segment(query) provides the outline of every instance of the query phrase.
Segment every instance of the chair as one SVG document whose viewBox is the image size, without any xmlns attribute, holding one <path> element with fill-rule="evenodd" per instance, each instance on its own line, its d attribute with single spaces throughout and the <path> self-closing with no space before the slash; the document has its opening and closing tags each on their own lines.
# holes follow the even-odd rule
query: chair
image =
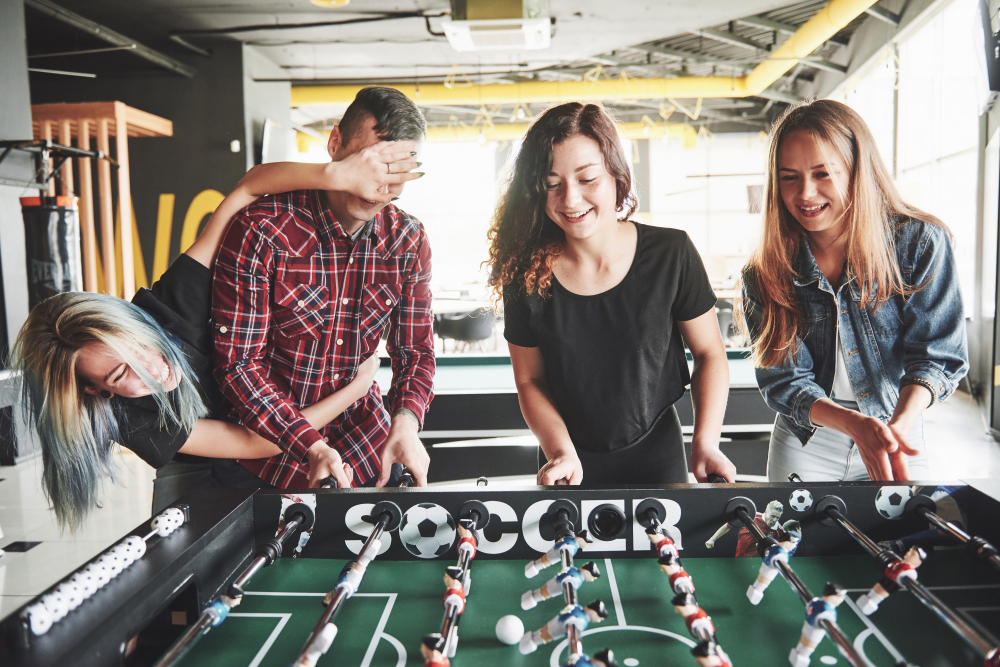
<svg viewBox="0 0 1000 667">
<path fill-rule="evenodd" d="M 725 345 L 729 347 L 731 338 L 736 332 L 733 323 L 733 304 L 730 300 L 719 299 L 715 307 L 715 311 L 717 315 L 721 334 Z"/>
<path fill-rule="evenodd" d="M 460 313 L 451 313 L 436 315 L 434 319 L 434 331 L 441 339 L 444 346 L 444 339 L 452 339 L 456 341 L 455 349 L 457 353 L 460 343 L 465 343 L 470 351 L 475 343 L 484 352 L 482 341 L 487 339 L 493 334 L 496 317 L 490 308 L 478 308 L 470 312 Z"/>
</svg>

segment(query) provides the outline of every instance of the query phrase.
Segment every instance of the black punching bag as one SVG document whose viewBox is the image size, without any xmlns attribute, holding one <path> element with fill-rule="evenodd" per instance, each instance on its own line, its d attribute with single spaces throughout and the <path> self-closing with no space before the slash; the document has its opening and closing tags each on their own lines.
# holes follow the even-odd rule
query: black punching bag
<svg viewBox="0 0 1000 667">
<path fill-rule="evenodd" d="M 25 236 L 27 276 L 30 309 L 51 295 L 63 292 L 83 290 L 80 234 L 76 197 L 21 197 Z"/>
</svg>

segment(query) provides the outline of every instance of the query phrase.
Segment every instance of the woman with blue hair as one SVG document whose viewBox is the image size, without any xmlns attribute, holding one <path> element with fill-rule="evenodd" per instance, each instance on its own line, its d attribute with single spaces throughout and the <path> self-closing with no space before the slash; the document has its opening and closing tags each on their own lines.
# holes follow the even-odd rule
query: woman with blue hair
<svg viewBox="0 0 1000 667">
<path fill-rule="evenodd" d="M 150 289 L 139 289 L 131 303 L 106 294 L 58 293 L 35 307 L 20 331 L 12 351 L 12 368 L 20 374 L 23 420 L 40 443 L 43 461 L 43 487 L 60 523 L 77 529 L 97 501 L 102 480 L 115 475 L 111 457 L 115 442 L 131 450 L 157 470 L 153 496 L 154 515 L 193 488 L 204 486 L 256 488 L 266 485 L 232 459 L 264 458 L 280 454 L 278 446 L 240 425 L 217 419 L 223 401 L 214 378 L 211 315 L 211 265 L 232 215 L 261 195 L 300 189 L 336 189 L 381 202 L 397 195 L 405 181 L 417 178 L 412 153 L 398 151 L 391 142 L 382 142 L 339 162 L 324 164 L 270 164 L 253 168 L 215 212 L 196 242 L 188 248 Z M 378 367 L 377 356 L 360 364 L 350 384 L 301 411 L 316 428 L 328 423 L 368 393 Z M 346 465 L 334 474 L 342 484 L 350 481 L 351 471 Z"/>
</svg>

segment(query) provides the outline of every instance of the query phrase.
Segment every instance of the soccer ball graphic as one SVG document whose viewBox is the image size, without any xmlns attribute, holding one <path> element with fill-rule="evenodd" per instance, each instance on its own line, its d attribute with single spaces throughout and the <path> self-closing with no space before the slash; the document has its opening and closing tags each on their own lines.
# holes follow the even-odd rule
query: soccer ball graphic
<svg viewBox="0 0 1000 667">
<path fill-rule="evenodd" d="M 813 498 L 811 493 L 808 490 L 800 489 L 791 493 L 789 500 L 789 504 L 791 508 L 797 512 L 805 512 L 811 508 L 813 504 Z"/>
<path fill-rule="evenodd" d="M 886 486 L 880 488 L 877 493 L 875 501 L 876 509 L 883 518 L 888 519 L 899 519 L 903 513 L 907 502 L 913 494 L 908 486 Z"/>
<path fill-rule="evenodd" d="M 441 506 L 431 503 L 420 503 L 408 509 L 402 516 L 398 534 L 403 545 L 412 555 L 425 559 L 436 558 L 448 552 L 454 542 L 456 535 L 456 522 L 450 513 Z"/>
</svg>

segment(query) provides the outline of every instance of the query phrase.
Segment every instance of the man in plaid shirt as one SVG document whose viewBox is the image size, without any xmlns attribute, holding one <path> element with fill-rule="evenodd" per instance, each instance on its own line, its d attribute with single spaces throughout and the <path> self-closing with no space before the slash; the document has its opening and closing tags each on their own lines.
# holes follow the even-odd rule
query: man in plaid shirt
<svg viewBox="0 0 1000 667">
<path fill-rule="evenodd" d="M 392 462 L 401 462 L 413 472 L 419 486 L 425 484 L 429 458 L 417 435 L 431 395 L 435 367 L 430 292 L 431 252 L 422 223 L 401 210 L 345 192 L 309 190 L 262 197 L 232 220 L 215 264 L 213 312 L 217 380 L 228 403 L 226 414 L 280 446 L 282 454 L 269 459 L 239 461 L 268 484 L 284 488 L 314 486 L 330 474 L 345 486 L 368 484 L 385 485 Z M 328 150 L 335 162 L 384 140 L 397 141 L 414 156 L 427 127 L 418 107 L 395 89 L 373 87 L 362 90 L 330 135 Z M 385 408 L 376 383 L 365 397 L 317 432 L 299 411 L 346 385 L 355 377 L 359 363 L 375 353 L 385 327 L 394 376 Z M 403 185 L 387 186 L 397 196 Z"/>
</svg>

